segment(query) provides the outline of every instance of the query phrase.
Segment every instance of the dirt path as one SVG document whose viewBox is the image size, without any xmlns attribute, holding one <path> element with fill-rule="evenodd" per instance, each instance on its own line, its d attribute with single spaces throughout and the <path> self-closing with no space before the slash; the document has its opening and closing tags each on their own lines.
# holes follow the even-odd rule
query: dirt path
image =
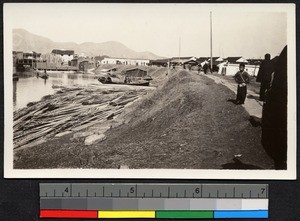
<svg viewBox="0 0 300 221">
<path fill-rule="evenodd" d="M 120 126 L 114 127 L 105 132 L 107 139 L 99 143 L 85 147 L 83 139 L 74 139 L 71 135 L 67 135 L 29 149 L 19 151 L 19 158 L 14 164 L 15 168 L 118 168 L 122 165 L 126 165 L 130 168 L 162 168 L 215 169 L 273 169 L 273 162 L 267 155 L 260 143 L 261 127 L 252 127 L 249 121 L 249 115 L 242 106 L 237 106 L 227 101 L 228 97 L 233 97 L 234 93 L 222 84 L 216 84 L 212 79 L 189 72 L 183 71 L 171 76 L 156 90 L 132 105 L 125 114 L 115 119 L 123 122 Z"/>
<path fill-rule="evenodd" d="M 262 107 L 263 103 L 257 99 L 258 94 L 248 89 L 247 92 L 247 98 L 244 105 L 243 106 L 250 116 L 255 116 L 253 117 L 261 118 L 262 116 Z M 212 75 L 203 75 L 215 81 L 216 84 L 220 84 L 225 86 L 227 87 L 236 94 L 237 90 L 237 85 L 219 77 L 220 76 Z"/>
</svg>

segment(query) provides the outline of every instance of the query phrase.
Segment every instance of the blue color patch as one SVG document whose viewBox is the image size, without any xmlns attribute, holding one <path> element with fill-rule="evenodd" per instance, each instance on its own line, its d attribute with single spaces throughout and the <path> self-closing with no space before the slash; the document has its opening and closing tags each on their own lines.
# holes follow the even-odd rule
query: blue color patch
<svg viewBox="0 0 300 221">
<path fill-rule="evenodd" d="M 214 218 L 268 218 L 268 210 L 247 210 L 243 211 L 239 210 L 237 211 L 233 210 L 217 211 L 219 210 L 215 211 L 214 212 Z"/>
</svg>

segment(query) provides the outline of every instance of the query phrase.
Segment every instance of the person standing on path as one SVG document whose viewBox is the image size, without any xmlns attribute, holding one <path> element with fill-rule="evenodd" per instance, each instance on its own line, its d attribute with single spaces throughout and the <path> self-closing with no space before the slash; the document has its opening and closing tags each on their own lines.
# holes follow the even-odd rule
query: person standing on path
<svg viewBox="0 0 300 221">
<path fill-rule="evenodd" d="M 260 93 L 260 101 L 266 101 L 266 94 L 269 89 L 270 89 L 272 78 L 272 74 L 274 71 L 274 65 L 272 61 L 270 60 L 271 58 L 270 54 L 266 54 L 265 56 L 265 60 L 261 63 L 257 77 L 256 81 L 259 82 L 261 82 Z"/>
<path fill-rule="evenodd" d="M 198 74 L 200 74 L 201 70 L 201 65 L 198 65 L 197 68 Z"/>
<path fill-rule="evenodd" d="M 207 61 L 205 61 L 205 63 L 203 67 L 204 73 L 204 74 L 208 74 L 209 69 L 210 71 L 209 62 Z"/>
<path fill-rule="evenodd" d="M 245 64 L 243 63 L 242 62 L 239 66 L 239 71 L 235 74 L 234 78 L 238 85 L 237 90 L 236 104 L 238 105 L 240 104 L 244 104 L 246 98 L 247 92 L 247 85 L 250 81 L 250 76 L 245 70 Z"/>
</svg>

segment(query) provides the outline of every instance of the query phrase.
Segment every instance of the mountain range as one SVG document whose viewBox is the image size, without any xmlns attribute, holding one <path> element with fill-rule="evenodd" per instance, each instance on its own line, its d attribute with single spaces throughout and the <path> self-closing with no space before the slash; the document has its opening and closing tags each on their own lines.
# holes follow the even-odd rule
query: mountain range
<svg viewBox="0 0 300 221">
<path fill-rule="evenodd" d="M 87 42 L 79 44 L 72 42 L 55 42 L 48 38 L 31 33 L 24 29 L 13 29 L 13 51 L 25 51 L 23 52 L 33 51 L 38 52 L 43 54 L 49 53 L 54 49 L 63 49 L 74 50 L 76 54 L 84 53 L 85 55 L 92 56 L 101 56 L 105 55 L 110 57 L 125 58 L 150 59 L 156 59 L 163 58 L 159 56 L 147 51 L 143 52 L 137 52 L 127 47 L 121 43 L 115 41 L 111 41 L 100 43 Z"/>
</svg>

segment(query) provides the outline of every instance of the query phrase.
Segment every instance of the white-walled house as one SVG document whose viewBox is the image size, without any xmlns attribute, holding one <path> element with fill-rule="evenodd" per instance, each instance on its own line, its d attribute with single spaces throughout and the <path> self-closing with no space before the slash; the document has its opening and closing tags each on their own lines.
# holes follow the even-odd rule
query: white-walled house
<svg viewBox="0 0 300 221">
<path fill-rule="evenodd" d="M 59 55 L 64 63 L 67 63 L 71 61 L 74 57 L 74 50 L 57 49 L 53 49 L 51 53 L 54 54 Z"/>
<path fill-rule="evenodd" d="M 219 71 L 218 73 L 223 75 L 230 76 L 234 76 L 239 70 L 239 64 L 237 63 L 221 63 L 219 66 Z M 251 76 L 257 76 L 259 69 L 260 65 L 257 65 L 245 64 L 245 71 Z"/>
<path fill-rule="evenodd" d="M 225 61 L 223 62 L 218 65 L 219 69 L 218 74 L 229 76 L 234 76 L 239 70 L 239 64 L 241 63 L 245 63 L 245 71 L 251 76 L 257 76 L 259 70 L 260 64 L 260 62 L 252 62 L 251 63 L 250 58 L 248 62 L 248 60 L 240 56 L 241 57 L 229 57 L 223 60 Z M 260 60 L 258 59 L 251 59 L 254 60 Z"/>
<path fill-rule="evenodd" d="M 130 65 L 147 66 L 149 64 L 150 60 L 148 59 L 140 59 L 124 58 L 104 58 L 101 62 L 101 64 L 119 64 Z"/>
</svg>

